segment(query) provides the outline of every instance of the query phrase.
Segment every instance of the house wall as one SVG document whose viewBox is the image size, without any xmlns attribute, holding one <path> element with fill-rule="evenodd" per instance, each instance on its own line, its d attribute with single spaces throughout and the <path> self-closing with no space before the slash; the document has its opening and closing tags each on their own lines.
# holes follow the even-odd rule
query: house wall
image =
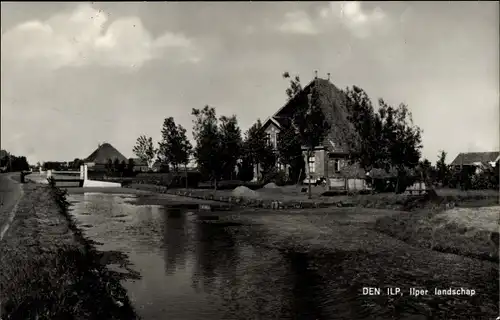
<svg viewBox="0 0 500 320">
<path fill-rule="evenodd" d="M 264 129 L 264 132 L 271 135 L 271 141 L 273 141 L 273 148 L 276 149 L 277 147 L 277 141 L 280 130 L 273 122 L 269 122 Z M 262 173 L 262 167 L 263 166 L 259 165 L 259 170 L 257 170 L 257 165 L 254 165 L 254 169 L 253 170 L 254 174 L 253 181 L 257 180 L 261 177 Z M 279 169 L 286 170 L 285 166 L 281 166 L 277 161 L 276 166 Z"/>
<path fill-rule="evenodd" d="M 309 172 L 309 166 L 308 162 L 307 151 L 303 152 L 305 164 L 306 164 L 305 169 L 306 174 L 306 178 L 309 178 L 309 176 L 312 176 L 312 179 L 317 179 L 328 176 L 327 175 L 327 167 L 328 169 L 327 162 L 326 151 L 324 150 L 315 150 L 314 153 L 314 171 L 310 173 Z"/>
<path fill-rule="evenodd" d="M 345 155 L 330 155 L 327 160 L 327 171 L 328 175 L 326 176 L 336 178 L 341 177 L 341 176 L 340 172 L 337 172 L 336 165 L 336 161 L 338 160 L 339 162 L 340 170 L 345 167 L 348 163 Z"/>
<path fill-rule="evenodd" d="M 270 134 L 271 140 L 273 142 L 273 148 L 276 149 L 277 145 L 278 134 L 280 131 L 278 127 L 273 123 L 272 122 L 265 128 L 265 132 L 266 134 Z"/>
</svg>

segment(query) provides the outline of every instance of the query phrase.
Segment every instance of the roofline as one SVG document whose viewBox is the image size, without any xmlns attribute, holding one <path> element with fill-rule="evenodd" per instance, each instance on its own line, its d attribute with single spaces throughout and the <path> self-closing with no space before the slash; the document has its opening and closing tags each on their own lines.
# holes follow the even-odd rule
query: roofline
<svg viewBox="0 0 500 320">
<path fill-rule="evenodd" d="M 455 160 L 458 160 L 462 155 L 462 157 L 468 154 L 475 153 L 481 154 L 488 153 L 498 153 L 498 155 L 494 161 L 492 162 L 496 162 L 500 160 L 500 151 L 486 151 L 484 152 L 460 152 L 450 164 L 451 165 L 455 166 L 466 165 L 473 165 L 473 162 L 469 163 L 463 163 L 463 159 L 460 160 L 458 164 L 454 164 Z M 489 162 L 488 160 L 487 162 Z"/>
<path fill-rule="evenodd" d="M 263 122 L 262 127 L 263 129 L 269 121 L 273 122 L 278 128 L 282 128 L 281 124 L 275 119 L 273 118 L 275 117 L 269 117 Z"/>
<path fill-rule="evenodd" d="M 287 101 L 283 106 L 279 108 L 277 112 L 274 113 L 272 117 L 275 117 L 279 113 L 286 107 L 290 104 L 290 102 L 300 94 L 307 88 L 311 86 L 315 81 L 316 80 L 320 78 L 314 78 L 314 79 L 310 81 L 307 85 L 302 88 L 302 90 L 298 92 L 290 98 Z M 327 81 L 331 82 L 328 80 L 327 80 Z"/>
</svg>

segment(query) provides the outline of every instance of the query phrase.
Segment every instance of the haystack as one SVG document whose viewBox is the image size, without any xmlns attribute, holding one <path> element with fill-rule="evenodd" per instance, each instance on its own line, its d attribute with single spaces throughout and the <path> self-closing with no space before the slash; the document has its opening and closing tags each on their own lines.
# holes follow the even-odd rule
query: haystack
<svg viewBox="0 0 500 320">
<path fill-rule="evenodd" d="M 127 158 L 109 143 L 105 143 L 101 145 L 90 155 L 85 160 L 86 163 L 105 164 L 109 163 L 108 162 L 110 158 L 113 163 L 116 159 L 120 162 L 124 161 L 127 162 Z"/>
<path fill-rule="evenodd" d="M 239 186 L 232 191 L 232 196 L 236 197 L 251 198 L 255 199 L 260 197 L 259 193 L 244 186 Z"/>
<path fill-rule="evenodd" d="M 275 189 L 280 188 L 273 182 L 271 182 L 267 184 L 262 188 L 271 189 Z"/>
</svg>

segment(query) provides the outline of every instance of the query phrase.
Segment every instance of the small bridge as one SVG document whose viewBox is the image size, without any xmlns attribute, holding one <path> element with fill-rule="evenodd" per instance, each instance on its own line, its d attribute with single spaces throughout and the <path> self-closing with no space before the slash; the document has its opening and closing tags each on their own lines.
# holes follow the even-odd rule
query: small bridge
<svg viewBox="0 0 500 320">
<path fill-rule="evenodd" d="M 121 187 L 121 183 L 108 182 L 93 180 L 88 180 L 88 169 L 87 165 L 81 165 L 79 171 L 66 171 L 46 170 L 46 178 L 48 179 L 53 178 L 55 182 L 57 187 L 117 187 Z M 45 173 L 40 170 L 40 174 L 42 175 Z"/>
</svg>

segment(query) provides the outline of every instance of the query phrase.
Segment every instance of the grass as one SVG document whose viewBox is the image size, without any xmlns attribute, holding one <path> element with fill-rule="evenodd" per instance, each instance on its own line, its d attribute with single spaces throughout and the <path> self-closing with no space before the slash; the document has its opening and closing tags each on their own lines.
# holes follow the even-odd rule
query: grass
<svg viewBox="0 0 500 320">
<path fill-rule="evenodd" d="M 435 208 L 434 210 L 424 209 L 406 214 L 399 214 L 381 218 L 376 223 L 375 229 L 411 244 L 442 252 L 452 253 L 495 262 L 499 261 L 498 243 L 499 217 L 500 207 L 475 208 L 454 208 L 447 210 Z"/>
<path fill-rule="evenodd" d="M 54 187 L 25 184 L 25 195 L 22 199 L 15 219 L 0 248 L 0 316 L 3 320 L 8 319 L 136 319 L 137 317 L 120 282 L 120 275 L 109 271 L 102 262 L 102 254 L 96 251 L 92 243 L 86 240 L 68 213 L 68 203 L 64 192 Z"/>
</svg>

